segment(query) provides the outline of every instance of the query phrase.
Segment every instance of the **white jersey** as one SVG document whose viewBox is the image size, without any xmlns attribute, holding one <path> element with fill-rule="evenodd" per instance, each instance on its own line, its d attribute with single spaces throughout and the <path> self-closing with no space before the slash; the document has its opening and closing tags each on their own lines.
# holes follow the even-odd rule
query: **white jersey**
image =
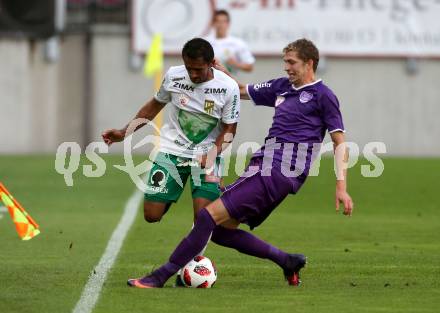
<svg viewBox="0 0 440 313">
<path fill-rule="evenodd" d="M 183 157 L 189 158 L 206 153 L 211 149 L 222 128 L 221 123 L 230 124 L 237 123 L 239 119 L 240 105 L 240 97 L 238 84 L 231 78 L 224 73 L 213 68 L 214 78 L 204 83 L 196 84 L 191 81 L 185 66 L 181 65 L 169 68 L 164 78 L 160 89 L 155 96 L 156 100 L 169 106 L 169 115 L 167 123 L 161 128 L 161 139 L 159 151 Z"/>
<path fill-rule="evenodd" d="M 241 63 L 250 64 L 255 64 L 255 59 L 245 42 L 239 38 L 231 36 L 228 36 L 224 38 L 216 38 L 215 35 L 211 35 L 210 37 L 206 38 L 211 44 L 214 50 L 215 56 L 217 58 L 221 61 L 221 63 L 226 65 L 226 61 L 230 58 L 234 58 L 236 60 Z M 234 71 L 234 69 L 227 69 Z"/>
</svg>

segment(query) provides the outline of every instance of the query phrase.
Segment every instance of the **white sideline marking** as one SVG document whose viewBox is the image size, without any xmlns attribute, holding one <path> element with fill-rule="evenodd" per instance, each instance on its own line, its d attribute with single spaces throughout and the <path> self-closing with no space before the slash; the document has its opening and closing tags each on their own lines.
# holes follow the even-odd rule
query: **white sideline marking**
<svg viewBox="0 0 440 313">
<path fill-rule="evenodd" d="M 83 290 L 81 296 L 72 312 L 75 313 L 91 313 L 99 297 L 103 285 L 109 271 L 112 267 L 121 248 L 128 231 L 132 225 L 135 219 L 139 202 L 143 194 L 137 189 L 136 190 L 125 204 L 124 212 L 108 243 L 104 253 L 99 262 L 89 276 L 89 279 Z"/>
</svg>

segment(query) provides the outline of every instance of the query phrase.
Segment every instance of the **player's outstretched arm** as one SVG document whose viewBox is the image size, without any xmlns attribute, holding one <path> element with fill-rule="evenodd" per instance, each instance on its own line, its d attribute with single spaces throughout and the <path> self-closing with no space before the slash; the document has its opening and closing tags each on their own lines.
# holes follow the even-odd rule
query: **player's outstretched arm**
<svg viewBox="0 0 440 313">
<path fill-rule="evenodd" d="M 239 87 L 240 95 L 240 99 L 245 100 L 250 100 L 250 98 L 247 91 L 246 84 L 244 84 L 240 82 L 234 77 L 232 75 L 221 62 L 217 59 L 215 59 L 214 62 L 214 68 L 223 72 L 229 76 L 236 81 Z"/>
<path fill-rule="evenodd" d="M 110 129 L 106 130 L 102 133 L 102 137 L 105 143 L 110 146 L 113 143 L 122 141 L 125 137 L 126 132 L 131 122 L 137 119 L 144 119 L 149 120 L 146 122 L 142 123 L 136 127 L 135 131 L 136 130 L 147 124 L 150 121 L 154 119 L 156 115 L 160 112 L 165 105 L 153 98 L 145 104 L 138 112 L 134 118 L 124 128 L 120 129 Z"/>
<path fill-rule="evenodd" d="M 345 137 L 343 132 L 338 131 L 330 134 L 332 140 L 334 145 L 334 152 L 336 167 L 336 177 L 337 175 L 335 200 L 336 210 L 338 213 L 340 203 L 344 204 L 344 210 L 343 214 L 348 216 L 352 215 L 354 205 L 352 200 L 350 196 L 347 191 L 347 173 L 348 151 L 345 144 Z"/>
</svg>

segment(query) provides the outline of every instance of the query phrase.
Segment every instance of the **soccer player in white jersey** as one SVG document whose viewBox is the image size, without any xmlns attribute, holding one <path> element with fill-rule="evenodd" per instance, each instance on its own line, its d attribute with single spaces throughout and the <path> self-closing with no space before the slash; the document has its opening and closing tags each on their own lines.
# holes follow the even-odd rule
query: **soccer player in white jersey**
<svg viewBox="0 0 440 313">
<path fill-rule="evenodd" d="M 214 68 L 215 61 L 213 48 L 208 41 L 200 38 L 194 38 L 186 43 L 182 50 L 183 65 L 170 67 L 165 75 L 160 89 L 155 96 L 142 107 L 133 119 L 144 118 L 151 121 L 165 106 L 169 106 L 169 120 L 161 130 L 161 140 L 159 150 L 148 177 L 144 203 L 144 217 L 147 222 L 159 222 L 171 205 L 178 200 L 184 188 L 186 181 L 190 178 L 194 215 L 202 208 L 219 197 L 220 193 L 219 185 L 221 173 L 219 173 L 220 161 L 220 154 L 232 140 L 235 134 L 240 110 L 240 98 L 238 84 L 226 74 Z M 123 140 L 129 125 L 121 129 L 110 129 L 103 132 L 102 136 L 104 141 L 109 145 Z"/>
<path fill-rule="evenodd" d="M 225 10 L 218 10 L 214 12 L 213 23 L 214 34 L 213 34 L 206 39 L 213 45 L 216 58 L 223 64 L 224 64 L 231 73 L 235 73 L 240 70 L 247 72 L 251 72 L 253 69 L 253 64 L 255 63 L 255 59 L 247 45 L 242 39 L 229 35 L 230 21 L 230 14 Z"/>
</svg>

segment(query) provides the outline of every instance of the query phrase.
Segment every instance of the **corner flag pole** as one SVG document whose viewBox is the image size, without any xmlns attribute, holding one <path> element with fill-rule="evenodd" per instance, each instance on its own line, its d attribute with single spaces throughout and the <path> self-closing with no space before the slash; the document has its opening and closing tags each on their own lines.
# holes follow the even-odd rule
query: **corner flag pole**
<svg viewBox="0 0 440 313">
<path fill-rule="evenodd" d="M 159 33 L 154 35 L 153 39 L 150 45 L 148 53 L 145 54 L 144 71 L 144 75 L 148 78 L 154 78 L 154 92 L 157 92 L 160 88 L 162 82 L 163 72 L 163 56 L 162 39 L 162 35 Z M 163 115 L 161 111 L 155 118 L 156 127 L 157 126 L 159 130 L 162 126 L 163 120 Z"/>
<path fill-rule="evenodd" d="M 20 204 L 10 193 L 0 181 L 0 201 L 2 201 L 7 208 L 14 223 L 19 236 L 23 240 L 29 240 L 31 239 L 40 233 L 38 224 L 34 221 L 31 217 Z"/>
</svg>

